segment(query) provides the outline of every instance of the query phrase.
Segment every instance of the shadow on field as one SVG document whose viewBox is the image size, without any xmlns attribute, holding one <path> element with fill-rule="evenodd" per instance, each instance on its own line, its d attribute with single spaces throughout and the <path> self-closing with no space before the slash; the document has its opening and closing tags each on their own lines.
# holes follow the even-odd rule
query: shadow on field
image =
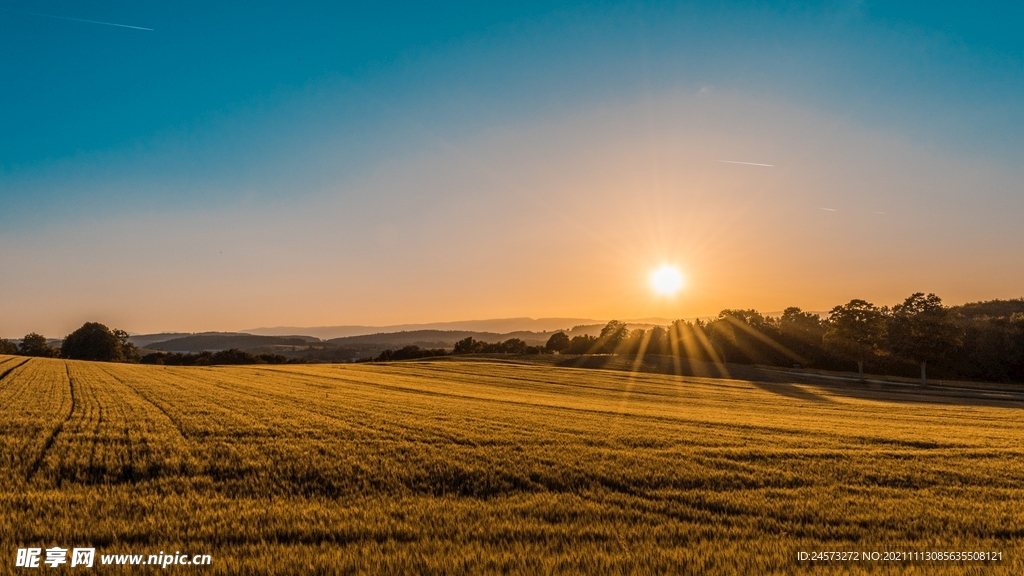
<svg viewBox="0 0 1024 576">
<path fill-rule="evenodd" d="M 834 403 L 834 401 L 826 397 L 813 392 L 797 385 L 791 384 L 781 384 L 751 381 L 752 385 L 761 390 L 782 396 L 799 400 L 820 403 Z"/>
</svg>

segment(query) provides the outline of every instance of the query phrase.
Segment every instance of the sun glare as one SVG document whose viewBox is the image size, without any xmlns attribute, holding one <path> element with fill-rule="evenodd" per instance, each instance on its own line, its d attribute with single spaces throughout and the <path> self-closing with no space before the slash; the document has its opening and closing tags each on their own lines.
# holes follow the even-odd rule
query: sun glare
<svg viewBox="0 0 1024 576">
<path fill-rule="evenodd" d="M 677 268 L 665 265 L 659 268 L 652 273 L 650 278 L 651 284 L 655 291 L 664 295 L 673 295 L 683 286 L 683 276 Z"/>
</svg>

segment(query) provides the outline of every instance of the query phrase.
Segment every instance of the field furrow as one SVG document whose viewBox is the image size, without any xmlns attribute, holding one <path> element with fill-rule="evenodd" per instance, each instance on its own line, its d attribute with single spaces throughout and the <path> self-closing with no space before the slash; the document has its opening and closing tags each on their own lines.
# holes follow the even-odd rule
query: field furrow
<svg viewBox="0 0 1024 576">
<path fill-rule="evenodd" d="M 210 575 L 276 572 L 452 574 L 802 573 L 793 552 L 803 549 L 981 549 L 1003 551 L 1006 561 L 983 566 L 986 574 L 1024 571 L 1024 421 L 1021 402 L 987 404 L 853 387 L 773 384 L 505 363 L 447 361 L 364 365 L 249 366 L 205 368 L 115 365 L 35 359 L 14 368 L 0 387 L 0 455 L 6 464 L 0 495 L 0 555 L 13 546 L 86 542 L 110 552 L 179 549 L 214 555 Z M 963 563 L 903 566 L 908 573 L 962 572 L 973 568 Z M 887 571 L 870 565 L 843 565 L 847 572 Z M 99 566 L 97 574 L 120 572 Z"/>
<path fill-rule="evenodd" d="M 3 458 L 5 462 L 5 484 L 18 485 L 31 479 L 38 470 L 47 453 L 72 412 L 74 402 L 72 390 L 63 362 L 40 359 L 31 359 L 15 368 L 9 377 L 12 381 L 0 389 L 1 437 Z"/>
</svg>

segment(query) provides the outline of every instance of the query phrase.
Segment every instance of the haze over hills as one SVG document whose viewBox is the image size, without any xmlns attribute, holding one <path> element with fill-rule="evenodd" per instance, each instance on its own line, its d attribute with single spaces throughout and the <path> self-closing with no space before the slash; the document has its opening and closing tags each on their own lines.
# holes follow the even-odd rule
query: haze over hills
<svg viewBox="0 0 1024 576">
<path fill-rule="evenodd" d="M 138 346 L 147 350 L 183 353 L 224 350 L 232 348 L 253 352 L 293 353 L 328 349 L 352 351 L 354 355 L 375 355 L 386 349 L 414 345 L 424 348 L 452 348 L 456 342 L 468 337 L 485 342 L 497 342 L 515 338 L 521 339 L 529 345 L 544 345 L 554 331 L 543 332 L 521 331 L 503 333 L 460 330 L 414 330 L 412 331 L 382 332 L 322 340 L 312 336 L 291 335 L 285 336 L 270 336 L 241 333 L 165 334 L 134 336 L 129 339 Z M 571 335 L 587 334 L 598 335 L 604 324 L 577 325 L 573 330 L 565 331 Z"/>
<path fill-rule="evenodd" d="M 542 331 L 521 330 L 503 333 L 467 330 L 411 330 L 391 332 L 379 332 L 321 340 L 314 336 L 290 334 L 286 336 L 278 336 L 217 332 L 190 334 L 168 333 L 132 336 L 130 340 L 142 349 L 143 353 L 163 352 L 184 353 L 215 352 L 232 348 L 255 354 L 270 353 L 310 361 L 347 361 L 376 356 L 385 350 L 414 346 L 426 349 L 452 349 L 458 341 L 468 338 L 487 343 L 496 343 L 518 338 L 530 346 L 543 346 L 555 331 L 563 331 L 571 337 L 582 335 L 598 336 L 606 323 L 598 322 L 590 324 L 578 324 L 569 329 Z M 629 322 L 627 328 L 647 330 L 658 324 Z"/>
<path fill-rule="evenodd" d="M 562 330 L 568 331 L 577 326 L 586 325 L 605 324 L 607 320 L 579 318 L 521 318 L 476 320 L 380 326 L 347 325 L 335 326 L 305 327 L 284 326 L 278 327 L 266 327 L 243 330 L 243 333 L 271 336 L 287 336 L 299 334 L 314 336 L 324 340 L 356 336 L 426 330 L 483 332 L 506 335 L 515 332 L 550 332 Z M 643 318 L 625 321 L 630 324 L 667 325 L 673 320 L 662 318 Z"/>
<path fill-rule="evenodd" d="M 289 334 L 274 338 L 255 336 L 241 332 L 209 332 L 187 333 L 170 332 L 166 333 L 146 334 L 134 334 L 129 337 L 129 341 L 139 347 L 144 348 L 157 347 L 170 350 L 175 348 L 163 348 L 166 343 L 185 343 L 186 347 L 179 350 L 187 350 L 189 343 L 195 342 L 210 343 L 219 343 L 223 341 L 228 344 L 232 344 L 231 340 L 238 338 L 245 338 L 258 340 L 262 338 L 269 342 L 275 339 L 279 340 L 283 338 L 299 340 L 303 342 L 319 341 L 318 338 L 303 335 Z M 240 347 L 236 345 L 227 347 Z"/>
<path fill-rule="evenodd" d="M 326 342 L 339 346 L 375 344 L 387 346 L 394 346 L 417 345 L 423 347 L 432 347 L 450 348 L 458 341 L 468 337 L 485 342 L 497 342 L 513 338 L 521 339 L 530 345 L 544 345 L 554 331 L 545 332 L 519 331 L 503 333 L 462 330 L 415 330 L 395 332 L 379 333 L 330 339 Z"/>
<path fill-rule="evenodd" d="M 324 345 L 332 347 L 344 347 L 353 346 L 373 350 L 410 345 L 450 348 L 459 340 L 470 336 L 478 341 L 495 342 L 517 337 L 530 345 L 544 344 L 553 332 L 564 331 L 571 337 L 584 334 L 597 336 L 607 321 L 581 318 L 524 318 L 477 320 L 383 326 L 346 325 L 342 326 L 258 328 L 236 332 L 165 333 L 132 335 L 129 341 L 142 348 L 180 352 L 213 351 L 234 348 L 246 350 L 267 349 L 283 346 Z M 652 317 L 625 320 L 630 329 L 669 325 L 673 321 L 665 318 Z"/>
<path fill-rule="evenodd" d="M 263 347 L 284 346 L 299 347 L 321 342 L 318 338 L 305 336 L 276 337 L 229 333 L 188 335 L 157 342 L 150 342 L 146 348 L 171 352 L 198 352 L 208 350 L 214 351 L 234 348 L 243 350 Z"/>
</svg>

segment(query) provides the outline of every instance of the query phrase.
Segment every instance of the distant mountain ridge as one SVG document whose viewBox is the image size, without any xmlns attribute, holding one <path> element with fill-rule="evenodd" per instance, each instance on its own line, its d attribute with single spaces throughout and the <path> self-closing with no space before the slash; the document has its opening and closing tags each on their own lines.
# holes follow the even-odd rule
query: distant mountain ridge
<svg viewBox="0 0 1024 576">
<path fill-rule="evenodd" d="M 555 331 L 564 331 L 571 337 L 585 334 L 597 336 L 606 323 L 579 324 L 569 329 L 546 331 L 516 331 L 503 333 L 465 330 L 417 330 L 390 332 L 379 332 L 321 340 L 315 336 L 299 335 L 275 336 L 220 332 L 189 334 L 165 333 L 161 334 L 132 336 L 130 340 L 143 349 L 169 352 L 190 353 L 225 350 L 233 348 L 256 353 L 268 352 L 294 354 L 310 350 L 343 349 L 375 354 L 386 349 L 395 349 L 413 345 L 423 348 L 451 348 L 460 340 L 467 338 L 490 343 L 496 343 L 515 338 L 522 340 L 528 345 L 544 345 Z M 629 323 L 628 327 L 648 329 L 654 325 Z"/>
<path fill-rule="evenodd" d="M 383 326 L 378 327 L 353 325 L 348 326 L 259 328 L 240 332 L 167 333 L 132 335 L 129 340 L 141 348 L 178 352 L 214 351 L 234 348 L 249 350 L 311 345 L 381 349 L 414 345 L 433 348 L 451 348 L 454 343 L 467 337 L 486 342 L 498 342 L 517 337 L 530 345 L 543 345 L 553 332 L 564 331 L 571 337 L 583 334 L 597 335 L 607 321 L 580 318 L 512 318 L 500 319 Z M 625 321 L 630 328 L 648 329 L 656 325 L 669 325 L 670 320 L 662 318 L 643 318 Z"/>
<path fill-rule="evenodd" d="M 307 346 L 313 343 L 317 343 L 321 341 L 314 337 L 302 336 L 280 337 L 232 333 L 220 333 L 218 334 L 204 334 L 190 335 L 158 342 L 149 343 L 146 348 L 171 352 L 188 352 L 217 351 L 235 348 L 241 350 L 265 347 L 280 346 Z"/>
<path fill-rule="evenodd" d="M 488 342 L 497 342 L 514 338 L 518 338 L 530 345 L 541 345 L 545 344 L 553 332 L 542 332 L 520 331 L 501 334 L 497 333 L 460 330 L 414 330 L 353 336 L 330 339 L 326 342 L 342 347 L 346 346 L 379 345 L 389 347 L 399 347 L 409 345 L 415 345 L 428 348 L 451 348 L 457 341 L 470 337 L 476 340 Z"/>
<path fill-rule="evenodd" d="M 423 347 L 450 347 L 457 341 L 469 336 L 479 341 L 496 342 L 518 337 L 531 345 L 544 344 L 553 332 L 564 331 L 571 337 L 583 334 L 597 335 L 608 321 L 583 318 L 523 318 L 514 318 L 377 326 L 353 325 L 309 327 L 288 326 L 256 328 L 237 332 L 167 333 L 134 335 L 129 339 L 139 347 L 165 350 L 186 351 L 218 350 L 234 347 L 242 349 L 265 347 L 300 345 L 317 342 L 338 346 L 391 346 L 417 345 Z M 630 329 L 670 325 L 674 320 L 657 317 L 624 319 Z M 767 312 L 765 316 L 782 316 L 780 312 Z M 274 338 L 288 338 L 288 343 Z M 304 339 L 304 344 L 290 339 Z M 700 317 L 707 321 L 714 317 Z M 826 316 L 824 312 L 811 312 Z M 697 318 L 685 318 L 691 322 Z"/>
<path fill-rule="evenodd" d="M 460 321 L 380 326 L 348 325 L 311 327 L 282 326 L 278 327 L 266 327 L 243 330 L 242 332 L 256 335 L 279 336 L 303 334 L 317 337 L 324 340 L 364 335 L 418 331 L 425 330 L 450 331 L 483 332 L 505 335 L 517 332 L 551 332 L 571 329 L 576 326 L 598 324 L 603 325 L 608 321 L 585 318 L 523 318 L 514 318 Z M 624 321 L 630 324 L 668 325 L 673 321 L 665 318 L 644 318 Z"/>
</svg>

